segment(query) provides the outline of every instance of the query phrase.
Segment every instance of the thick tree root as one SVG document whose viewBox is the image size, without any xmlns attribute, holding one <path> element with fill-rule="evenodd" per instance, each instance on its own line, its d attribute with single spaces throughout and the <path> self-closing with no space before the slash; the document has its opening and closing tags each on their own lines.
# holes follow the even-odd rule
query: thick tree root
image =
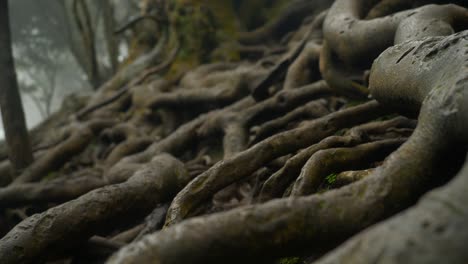
<svg viewBox="0 0 468 264">
<path fill-rule="evenodd" d="M 74 179 L 67 179 L 65 180 L 61 178 L 50 182 L 38 183 L 28 183 L 11 185 L 0 189 L 0 208 L 10 208 L 22 206 L 30 204 L 36 204 L 54 202 L 62 202 L 74 199 L 90 191 L 107 185 L 107 182 L 97 177 L 92 177 L 87 176 L 83 177 L 79 177 Z"/>
<path fill-rule="evenodd" d="M 468 220 L 468 210 L 465 205 L 468 198 L 468 159 L 464 167 L 452 181 L 446 186 L 430 192 L 422 197 L 418 204 L 401 213 L 362 232 L 320 260 L 314 263 L 320 264 L 331 263 L 441 263 L 466 263 L 468 256 L 466 249 L 466 243 L 468 239 L 468 230 L 465 226 Z"/>
<path fill-rule="evenodd" d="M 414 9 L 399 12 L 385 17 L 368 20 L 360 20 L 360 14 L 368 3 L 356 0 L 337 0 L 330 9 L 329 14 L 324 23 L 324 31 L 325 41 L 320 60 L 320 67 L 323 78 L 328 82 L 331 87 L 344 91 L 353 91 L 352 81 L 356 78 L 361 79 L 356 74 L 369 67 L 373 59 L 386 49 L 395 43 L 401 43 L 408 40 L 419 39 L 429 36 L 449 35 L 453 33 L 453 28 L 468 23 L 468 11 L 461 7 L 453 5 L 429 5 Z M 372 36 L 373 41 L 364 41 Z"/>
<path fill-rule="evenodd" d="M 317 246 L 343 239 L 388 215 L 403 209 L 409 205 L 427 189 L 428 170 L 435 166 L 433 151 L 429 146 L 422 154 L 417 141 L 426 139 L 416 136 L 406 143 L 369 177 L 354 184 L 322 194 L 305 197 L 274 200 L 265 204 L 241 208 L 205 217 L 193 218 L 154 234 L 148 235 L 139 242 L 126 246 L 111 259 L 108 263 L 144 263 L 148 262 L 165 263 L 214 263 L 222 256 L 229 256 L 230 260 L 241 261 L 264 255 L 272 256 L 272 252 L 282 255 L 295 252 L 311 245 Z M 419 159 L 408 159 L 414 152 Z M 223 168 L 222 164 L 214 167 Z"/>
<path fill-rule="evenodd" d="M 0 240 L 0 263 L 31 263 L 45 260 L 89 238 L 98 231 L 102 232 L 123 223 L 129 217 L 133 218 L 138 215 L 142 216 L 150 212 L 156 203 L 168 201 L 181 188 L 185 185 L 189 178 L 182 163 L 168 155 L 161 155 L 154 158 L 152 162 L 137 172 L 125 183 L 109 186 L 93 191 L 74 200 L 50 209 L 44 213 L 31 216 L 19 224 Z"/>
</svg>

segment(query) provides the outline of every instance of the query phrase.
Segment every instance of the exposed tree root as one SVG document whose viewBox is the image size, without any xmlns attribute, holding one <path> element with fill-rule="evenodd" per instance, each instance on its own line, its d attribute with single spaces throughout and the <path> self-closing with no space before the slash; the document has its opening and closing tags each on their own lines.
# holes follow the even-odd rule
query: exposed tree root
<svg viewBox="0 0 468 264">
<path fill-rule="evenodd" d="M 365 7 L 365 2 L 354 0 L 337 0 L 332 6 L 324 23 L 324 34 L 326 41 L 321 57 L 321 70 L 323 78 L 333 87 L 344 91 L 352 89 L 351 80 L 358 78 L 356 69 L 361 70 L 369 66 L 374 58 L 394 43 L 400 43 L 412 39 L 418 39 L 428 36 L 448 35 L 454 32 L 452 26 L 458 27 L 458 25 L 466 24 L 468 19 L 468 11 L 458 6 L 452 5 L 429 5 L 415 9 L 407 10 L 384 17 L 367 20 L 361 20 L 360 15 Z M 373 41 L 362 41 L 372 35 Z M 341 66 L 343 61 L 346 66 Z"/>
<path fill-rule="evenodd" d="M 133 217 L 147 213 L 153 208 L 155 203 L 167 201 L 189 180 L 183 164 L 168 155 L 162 155 L 154 158 L 152 162 L 140 170 L 125 183 L 109 186 L 93 191 L 74 200 L 50 209 L 44 213 L 35 215 L 27 219 L 18 225 L 0 240 L 0 262 L 5 263 L 30 263 L 47 260 L 48 257 L 53 257 L 74 244 L 87 239 L 97 231 L 102 232 L 123 223 L 126 217 Z"/>
<path fill-rule="evenodd" d="M 358 169 L 362 166 L 368 166 L 373 162 L 379 161 L 395 150 L 400 145 L 405 141 L 403 140 L 391 139 L 389 140 L 382 140 L 364 144 L 351 148 L 333 148 L 319 151 L 310 157 L 302 169 L 302 170 L 293 187 L 291 195 L 294 196 L 300 196 L 314 193 L 325 179 L 325 176 L 340 171 L 352 169 Z"/>
<path fill-rule="evenodd" d="M 80 124 L 76 127 L 71 126 L 70 136 L 64 141 L 55 147 L 45 155 L 36 161 L 24 172 L 13 181 L 13 184 L 18 184 L 22 183 L 38 181 L 49 172 L 59 168 L 65 164 L 70 158 L 84 150 L 92 139 L 94 135 L 98 134 L 101 130 L 115 123 L 109 120 L 98 120 L 88 123 Z"/>
<path fill-rule="evenodd" d="M 284 128 L 293 121 L 301 119 L 314 119 L 330 113 L 326 106 L 326 101 L 322 100 L 315 100 L 317 101 L 312 101 L 304 105 L 297 108 L 283 116 L 273 120 L 266 122 L 256 129 L 255 130 L 255 138 L 251 141 L 257 142 L 267 137 L 272 135 L 277 132 L 280 128 Z"/>
<path fill-rule="evenodd" d="M 38 183 L 28 183 L 12 185 L 0 189 L 0 208 L 17 207 L 32 204 L 55 202 L 64 202 L 78 197 L 90 191 L 107 185 L 107 182 L 98 177 L 88 176 L 83 177 L 79 177 L 65 180 L 61 178 L 50 182 Z"/>
<path fill-rule="evenodd" d="M 266 201 L 272 198 L 278 198 L 282 196 L 288 186 L 296 179 L 307 160 L 314 154 L 319 151 L 331 148 L 346 147 L 351 147 L 368 141 L 369 134 L 384 134 L 389 129 L 393 127 L 406 126 L 411 127 L 414 125 L 411 121 L 404 118 L 397 118 L 388 121 L 368 123 L 355 127 L 343 136 L 331 136 L 301 151 L 287 161 L 283 167 L 275 173 L 264 183 L 259 196 L 259 201 Z"/>
<path fill-rule="evenodd" d="M 237 180 L 249 175 L 271 160 L 298 150 L 314 143 L 334 133 L 339 129 L 354 125 L 376 117 L 384 112 L 376 102 L 370 102 L 366 104 L 334 113 L 310 122 L 299 128 L 281 133 L 267 139 L 255 145 L 247 150 L 236 155 L 231 158 L 218 163 L 207 171 L 196 178 L 179 193 L 171 204 L 166 221 L 166 225 L 171 225 L 176 223 L 187 217 L 194 208 L 214 194 L 216 192 Z"/>
<path fill-rule="evenodd" d="M 179 108 L 184 107 L 191 107 L 203 105 L 223 106 L 236 101 L 251 93 L 258 79 L 262 78 L 265 72 L 261 69 L 256 69 L 251 66 L 242 66 L 235 70 L 230 70 L 209 75 L 210 79 L 203 82 L 200 80 L 190 83 L 190 86 L 202 85 L 208 82 L 215 84 L 215 87 L 204 87 L 202 86 L 191 89 L 187 89 L 177 90 L 172 93 L 155 94 L 155 99 L 150 102 L 149 107 L 153 109 L 161 107 Z"/>
<path fill-rule="evenodd" d="M 301 53 L 291 65 L 288 70 L 284 84 L 284 89 L 289 89 L 299 87 L 305 85 L 309 83 L 319 75 L 319 71 L 318 64 L 321 46 L 316 43 L 312 41 L 308 41 Z"/>
<path fill-rule="evenodd" d="M 320 13 L 331 5 L 333 1 L 329 0 L 319 0 L 312 2 L 304 0 L 293 0 L 279 17 L 275 19 L 270 23 L 252 32 L 247 32 L 241 35 L 239 39 L 240 42 L 246 44 L 255 44 L 263 42 L 267 39 L 279 39 L 287 33 L 298 27 L 305 17 Z"/>
<path fill-rule="evenodd" d="M 241 261 L 265 254 L 271 256 L 273 251 L 279 254 L 295 253 L 303 248 L 343 239 L 392 213 L 404 208 L 413 202 L 428 186 L 424 183 L 426 174 L 412 174 L 421 170 L 427 171 L 425 167 L 417 168 L 412 162 L 408 162 L 408 156 L 413 154 L 415 142 L 407 142 L 387 160 L 383 166 L 378 168 L 373 175 L 349 186 L 322 194 L 307 197 L 276 200 L 260 205 L 245 207 L 210 216 L 190 219 L 154 234 L 148 235 L 139 242 L 126 246 L 111 259 L 108 263 L 144 263 L 149 262 L 172 263 L 182 262 L 201 263 L 214 263 L 221 256 L 229 256 L 230 260 Z M 420 137 L 412 137 L 413 141 L 422 139 Z M 223 168 L 222 164 L 217 166 Z"/>
<path fill-rule="evenodd" d="M 336 179 L 332 182 L 330 183 L 330 187 L 335 188 L 341 187 L 358 181 L 363 179 L 367 177 L 373 173 L 374 169 L 366 169 L 368 170 L 352 171 L 345 171 L 340 173 L 336 175 Z"/>
<path fill-rule="evenodd" d="M 310 27 L 307 31 L 305 35 L 295 48 L 280 61 L 258 85 L 253 91 L 252 96 L 258 101 L 263 100 L 269 96 L 269 90 L 273 84 L 283 77 L 289 70 L 290 65 L 295 63 L 295 67 L 298 68 L 304 64 L 303 61 L 308 59 L 308 53 L 306 53 L 301 56 L 301 54 L 306 46 L 308 47 L 306 52 L 310 52 L 312 47 L 308 46 L 307 45 L 312 35 L 314 31 L 321 27 L 327 13 L 326 10 L 320 14 L 316 16 Z M 286 83 L 288 88 L 293 85 L 295 85 L 296 73 L 300 70 L 294 70 L 290 73 Z M 296 60 L 299 60 L 296 64 Z"/>
<path fill-rule="evenodd" d="M 468 31 L 462 31 L 468 24 L 468 10 L 456 5 L 420 5 L 446 1 L 358 0 L 314 1 L 293 0 L 278 19 L 254 32 L 240 35 L 240 41 L 254 46 L 226 42 L 230 48 L 214 47 L 219 36 L 208 29 L 199 36 L 213 36 L 213 47 L 229 55 L 229 62 L 219 62 L 207 57 L 202 60 L 210 63 L 192 68 L 193 60 L 186 47 L 206 42 L 185 43 L 184 29 L 177 25 L 179 33 L 164 31 L 158 45 L 146 45 L 149 53 L 124 67 L 84 104 L 77 104 L 64 116 L 53 117 L 32 134 L 36 162 L 9 185 L 0 189 L 0 234 L 8 234 L 0 240 L 0 263 L 29 263 L 56 260 L 63 262 L 102 262 L 115 253 L 108 263 L 220 263 L 271 263 L 283 256 L 307 256 L 310 263 L 331 249 L 318 263 L 367 262 L 460 262 L 468 258 L 462 247 L 468 240 L 463 224 L 467 214 L 462 202 L 466 195 L 467 165 L 452 182 L 415 203 L 424 193 L 444 183 L 455 174 L 467 152 L 468 119 L 467 58 Z M 216 1 L 177 1 L 173 16 L 210 18 L 201 6 L 207 3 L 223 6 Z M 12 180 L 4 148 L 0 144 L 0 184 Z M 418 121 L 399 116 L 395 117 L 394 113 L 417 117 Z M 410 207 L 407 212 L 385 219 Z M 357 234 L 343 245 L 338 244 Z"/>
<path fill-rule="evenodd" d="M 322 259 L 314 263 L 320 264 L 349 262 L 354 263 L 395 263 L 399 262 L 418 263 L 465 263 L 468 258 L 468 254 L 465 249 L 468 238 L 468 231 L 465 227 L 468 216 L 468 212 L 465 205 L 468 192 L 468 160 L 463 168 L 452 182 L 441 188 L 424 195 L 418 203 L 405 211 L 362 232 L 335 250 L 330 252 Z"/>
</svg>

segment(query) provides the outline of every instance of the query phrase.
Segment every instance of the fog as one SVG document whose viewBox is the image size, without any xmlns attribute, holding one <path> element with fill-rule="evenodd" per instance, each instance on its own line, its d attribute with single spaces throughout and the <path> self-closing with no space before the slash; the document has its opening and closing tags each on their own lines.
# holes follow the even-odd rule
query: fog
<svg viewBox="0 0 468 264">
<path fill-rule="evenodd" d="M 92 92 L 92 86 L 81 64 L 77 60 L 72 46 L 77 44 L 73 37 L 73 30 L 64 11 L 69 0 L 10 0 L 10 22 L 16 71 L 28 128 L 32 128 L 53 112 L 59 109 L 62 101 L 69 94 L 85 94 Z M 125 22 L 130 16 L 136 12 L 136 1 L 126 0 L 115 0 L 111 3 L 116 5 L 114 19 L 117 24 Z M 105 48 L 103 38 L 96 33 L 95 47 L 98 55 L 97 57 L 107 78 L 113 74 L 106 68 L 110 68 L 109 58 L 103 50 Z M 98 32 L 99 26 L 102 25 L 103 15 L 99 9 L 101 1 L 88 1 L 93 21 L 96 25 L 95 31 Z M 123 59 L 126 53 L 125 46 L 119 45 L 119 59 Z M 3 126 L 0 119 L 0 138 L 4 138 Z"/>
</svg>

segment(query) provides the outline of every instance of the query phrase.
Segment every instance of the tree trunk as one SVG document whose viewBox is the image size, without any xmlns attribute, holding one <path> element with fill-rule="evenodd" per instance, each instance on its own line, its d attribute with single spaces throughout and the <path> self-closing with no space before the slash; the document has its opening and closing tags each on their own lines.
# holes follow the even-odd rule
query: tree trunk
<svg viewBox="0 0 468 264">
<path fill-rule="evenodd" d="M 2 112 L 2 118 L 5 130 L 5 134 L 9 149 L 9 156 L 15 172 L 20 171 L 32 163 L 33 159 L 32 152 L 23 111 L 21 99 L 18 88 L 12 53 L 9 24 L 8 7 L 8 1 L 1 1 L 0 4 L 0 83 L 0 104 Z"/>
</svg>

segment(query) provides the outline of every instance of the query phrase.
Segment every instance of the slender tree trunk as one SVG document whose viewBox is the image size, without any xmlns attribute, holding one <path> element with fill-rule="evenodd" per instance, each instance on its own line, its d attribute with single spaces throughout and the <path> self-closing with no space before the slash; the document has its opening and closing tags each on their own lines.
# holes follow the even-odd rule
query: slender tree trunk
<svg viewBox="0 0 468 264">
<path fill-rule="evenodd" d="M 9 156 L 15 173 L 22 170 L 32 163 L 33 159 L 31 147 L 23 111 L 21 99 L 18 88 L 12 53 L 10 31 L 9 24 L 8 1 L 2 0 L 0 3 L 0 104 L 6 139 L 9 150 Z"/>
</svg>

